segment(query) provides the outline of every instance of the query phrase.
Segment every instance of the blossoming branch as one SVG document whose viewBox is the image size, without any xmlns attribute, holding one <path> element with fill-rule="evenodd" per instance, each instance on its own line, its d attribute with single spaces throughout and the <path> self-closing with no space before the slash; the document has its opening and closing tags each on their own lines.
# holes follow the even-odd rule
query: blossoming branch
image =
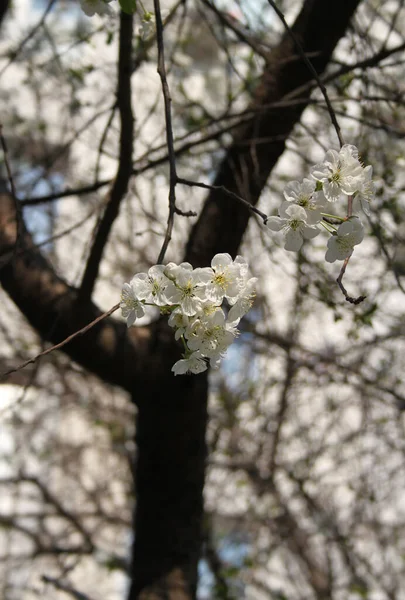
<svg viewBox="0 0 405 600">
<path fill-rule="evenodd" d="M 271 231 L 283 231 L 285 238 L 285 249 L 289 251 L 299 251 L 305 239 L 311 239 L 317 236 L 323 228 L 331 236 L 327 243 L 326 261 L 331 263 L 337 260 L 347 260 L 351 255 L 355 245 L 360 244 L 364 237 L 363 226 L 358 216 L 352 213 L 360 208 L 369 215 L 369 205 L 374 196 L 375 188 L 372 178 L 372 166 L 363 166 L 359 159 L 358 149 L 352 145 L 344 145 L 339 152 L 330 149 L 326 154 L 324 161 L 311 167 L 310 179 L 305 178 L 302 182 L 294 181 L 289 183 L 284 190 L 285 200 L 278 209 L 279 216 L 268 217 L 266 224 Z M 347 204 L 346 217 L 331 213 L 333 209 L 345 196 Z"/>
<path fill-rule="evenodd" d="M 248 272 L 248 264 L 242 256 L 237 256 L 234 261 L 229 254 L 221 253 L 213 257 L 210 267 L 193 269 L 190 263 L 159 265 L 152 266 L 147 273 L 136 274 L 131 281 L 123 286 L 120 306 L 128 327 L 134 325 L 136 319 L 144 316 L 149 306 L 157 306 L 163 314 L 170 314 L 169 324 L 175 331 L 175 340 L 181 339 L 184 347 L 183 358 L 176 362 L 172 369 L 175 375 L 190 373 L 200 373 L 208 369 L 208 362 L 212 368 L 218 368 L 221 360 L 229 346 L 238 335 L 237 326 L 240 320 L 251 308 L 255 295 L 255 285 L 257 278 L 250 278 Z M 223 310 L 224 300 L 230 310 Z"/>
</svg>

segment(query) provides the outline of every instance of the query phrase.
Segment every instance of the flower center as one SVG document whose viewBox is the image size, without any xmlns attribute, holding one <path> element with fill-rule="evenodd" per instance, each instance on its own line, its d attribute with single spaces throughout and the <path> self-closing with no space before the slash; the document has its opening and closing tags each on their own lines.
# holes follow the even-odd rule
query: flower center
<svg viewBox="0 0 405 600">
<path fill-rule="evenodd" d="M 305 195 L 300 197 L 297 204 L 302 207 L 305 208 L 309 207 L 311 198 L 310 196 Z"/>
<path fill-rule="evenodd" d="M 341 180 L 341 171 L 340 166 L 331 176 L 328 180 L 332 183 L 338 184 Z"/>
<path fill-rule="evenodd" d="M 157 280 L 153 280 L 152 285 L 152 295 L 155 297 L 161 290 L 161 286 L 159 282 Z"/>
<path fill-rule="evenodd" d="M 214 275 L 213 281 L 217 286 L 223 289 L 227 288 L 229 283 L 229 279 L 226 277 L 224 273 L 219 273 Z"/>
<path fill-rule="evenodd" d="M 338 237 L 337 242 L 337 243 L 341 249 L 346 251 L 352 249 L 354 245 L 353 243 L 352 236 L 343 237 Z"/>
<path fill-rule="evenodd" d="M 291 219 L 289 222 L 287 227 L 294 231 L 299 230 L 303 223 L 303 221 L 298 219 Z"/>
<path fill-rule="evenodd" d="M 189 297 L 193 296 L 193 292 L 194 288 L 192 281 L 189 280 L 183 288 L 182 287 L 183 294 L 185 297 Z"/>
</svg>

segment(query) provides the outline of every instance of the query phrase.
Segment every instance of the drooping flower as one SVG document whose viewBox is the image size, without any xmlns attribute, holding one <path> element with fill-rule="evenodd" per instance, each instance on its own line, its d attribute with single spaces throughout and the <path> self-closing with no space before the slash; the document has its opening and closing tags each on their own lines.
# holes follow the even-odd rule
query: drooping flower
<svg viewBox="0 0 405 600">
<path fill-rule="evenodd" d="M 307 220 L 307 213 L 303 207 L 292 204 L 286 207 L 282 205 L 279 210 L 280 217 L 269 217 L 266 223 L 267 227 L 274 231 L 278 231 L 283 230 L 285 237 L 285 249 L 289 251 L 299 251 L 302 246 L 304 239 L 311 239 L 315 237 L 320 233 L 319 229 L 314 226 L 308 225 Z"/>
<path fill-rule="evenodd" d="M 88 16 L 93 16 L 97 14 L 101 16 L 107 14 L 112 14 L 111 7 L 107 4 L 112 0 L 80 0 L 81 7 L 84 13 Z"/>
<path fill-rule="evenodd" d="M 175 334 L 175 339 L 178 340 L 183 335 L 184 335 L 190 322 L 190 318 L 182 313 L 180 309 L 175 309 L 171 314 L 168 321 L 169 326 L 176 329 Z"/>
<path fill-rule="evenodd" d="M 141 22 L 141 26 L 138 31 L 139 34 L 142 39 L 145 40 L 152 34 L 155 32 L 156 26 L 156 22 L 155 15 L 150 12 L 145 12 Z"/>
<path fill-rule="evenodd" d="M 257 277 L 249 278 L 240 292 L 234 303 L 232 301 L 230 302 L 231 306 L 228 316 L 228 321 L 232 323 L 239 323 L 240 319 L 249 311 L 253 304 L 254 299 L 256 296 L 255 286 L 257 282 Z"/>
<path fill-rule="evenodd" d="M 141 26 L 138 30 L 138 35 L 144 40 L 146 40 L 155 34 L 156 28 L 156 17 L 154 13 L 150 12 L 145 12 L 142 17 Z M 162 21 L 164 24 L 171 12 L 167 9 L 162 9 L 161 14 Z"/>
<path fill-rule="evenodd" d="M 322 183 L 324 195 L 328 201 L 335 202 L 342 194 L 351 195 L 358 191 L 364 179 L 364 170 L 358 158 L 358 151 L 356 147 L 352 145 L 344 145 L 339 152 L 332 150 L 327 151 L 324 161 L 312 167 L 311 176 L 317 181 Z"/>
<path fill-rule="evenodd" d="M 121 295 L 120 307 L 122 312 L 122 316 L 127 320 L 127 327 L 132 326 L 135 322 L 136 318 L 144 316 L 145 312 L 144 307 L 141 301 L 135 295 L 133 287 L 129 283 L 124 283 Z"/>
<path fill-rule="evenodd" d="M 364 177 L 362 182 L 354 196 L 355 203 L 359 202 L 363 211 L 366 215 L 370 215 L 370 202 L 374 199 L 375 195 L 375 185 L 372 179 L 372 174 L 373 170 L 371 165 L 369 165 L 364 168 Z"/>
<path fill-rule="evenodd" d="M 174 372 L 174 375 L 179 375 L 188 373 L 192 373 L 196 374 L 201 373 L 208 368 L 207 362 L 199 351 L 197 351 L 192 353 L 186 358 L 181 359 L 174 364 L 171 370 Z"/>
<path fill-rule="evenodd" d="M 344 260 L 353 253 L 354 246 L 360 244 L 364 237 L 364 231 L 363 226 L 360 220 L 357 216 L 353 216 L 340 225 L 335 235 L 332 235 L 327 244 L 328 248 L 325 257 L 325 261 L 332 263 L 338 260 Z"/>
</svg>

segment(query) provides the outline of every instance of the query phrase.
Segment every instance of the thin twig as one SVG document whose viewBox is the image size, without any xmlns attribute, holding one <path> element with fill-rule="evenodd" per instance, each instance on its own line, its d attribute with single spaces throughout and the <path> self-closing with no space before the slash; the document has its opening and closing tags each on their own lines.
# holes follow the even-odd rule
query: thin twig
<svg viewBox="0 0 405 600">
<path fill-rule="evenodd" d="M 177 181 L 179 184 L 183 184 L 192 187 L 199 187 L 205 189 L 221 191 L 225 194 L 241 203 L 248 209 L 259 216 L 263 221 L 265 225 L 269 217 L 251 204 L 246 200 L 240 196 L 228 189 L 224 186 L 220 185 L 211 185 L 182 178 L 178 178 Z"/>
<path fill-rule="evenodd" d="M 19 45 L 15 50 L 11 51 L 9 60 L 0 72 L 0 78 L 8 68 L 14 61 L 27 43 L 35 36 L 37 32 L 44 23 L 56 0 L 50 0 L 43 14 L 37 24 L 32 28 L 27 36 L 21 41 Z"/>
<path fill-rule="evenodd" d="M 157 71 L 160 77 L 161 81 L 165 110 L 166 134 L 168 151 L 169 169 L 169 212 L 165 237 L 158 257 L 157 264 L 162 264 L 165 254 L 171 238 L 176 210 L 176 204 L 175 188 L 177 181 L 173 132 L 171 114 L 171 97 L 166 75 L 163 35 L 163 26 L 159 0 L 154 0 L 154 5 L 156 24 L 156 34 L 158 53 L 158 66 Z"/>
<path fill-rule="evenodd" d="M 68 585 L 62 582 L 55 578 L 44 575 L 43 574 L 42 579 L 45 583 L 53 585 L 57 589 L 69 595 L 76 600 L 91 600 L 91 598 L 83 593 Z"/>
<path fill-rule="evenodd" d="M 356 298 L 350 296 L 347 291 L 342 282 L 345 272 L 351 256 L 351 253 L 345 260 L 343 264 L 339 275 L 336 281 L 346 300 L 347 301 L 352 304 L 357 305 L 364 301 L 366 298 L 366 296 L 360 296 Z"/>
<path fill-rule="evenodd" d="M 269 51 L 264 49 L 259 39 L 252 35 L 248 35 L 248 32 L 238 25 L 229 17 L 227 13 L 220 10 L 209 0 L 202 0 L 202 3 L 215 13 L 218 19 L 224 26 L 232 31 L 241 42 L 249 46 L 257 54 L 267 61 L 269 57 Z"/>
<path fill-rule="evenodd" d="M 326 88 L 313 65 L 309 59 L 299 41 L 292 30 L 287 23 L 283 14 L 273 0 L 268 0 L 268 1 L 282 22 L 287 32 L 295 44 L 299 54 L 314 77 L 321 92 L 325 100 L 332 123 L 334 127 L 341 147 L 345 144 L 343 138 L 336 116 L 336 115 L 329 98 Z"/>
<path fill-rule="evenodd" d="M 38 359 L 50 353 L 63 347 L 69 343 L 75 338 L 84 334 L 96 325 L 101 321 L 109 316 L 119 308 L 120 304 L 118 303 L 106 312 L 99 316 L 87 325 L 69 336 L 61 342 L 47 349 L 21 364 L 19 366 L 7 371 L 0 376 L 0 380 L 2 380 L 7 377 L 7 376 L 20 370 L 31 364 L 35 363 Z"/>
</svg>

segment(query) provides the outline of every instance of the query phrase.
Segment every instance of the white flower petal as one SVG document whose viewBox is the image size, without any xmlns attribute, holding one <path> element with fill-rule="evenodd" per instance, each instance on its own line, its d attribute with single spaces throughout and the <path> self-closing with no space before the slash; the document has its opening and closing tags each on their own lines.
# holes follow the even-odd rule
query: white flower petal
<svg viewBox="0 0 405 600">
<path fill-rule="evenodd" d="M 214 256 L 211 262 L 211 266 L 214 270 L 218 268 L 222 270 L 224 266 L 225 267 L 232 264 L 233 261 L 231 256 L 227 253 L 221 253 Z"/>
<path fill-rule="evenodd" d="M 299 220 L 305 222 L 306 220 L 306 213 L 305 209 L 300 206 L 296 205 L 291 205 L 291 203 L 289 207 L 285 209 L 285 214 L 292 220 Z"/>
<path fill-rule="evenodd" d="M 285 250 L 290 251 L 295 251 L 293 252 L 299 251 L 302 246 L 303 242 L 303 238 L 300 232 L 299 231 L 289 230 L 286 234 Z"/>
<path fill-rule="evenodd" d="M 316 237 L 320 232 L 321 231 L 317 228 L 309 227 L 306 226 L 302 228 L 301 232 L 304 238 L 307 239 L 312 239 Z"/>
<path fill-rule="evenodd" d="M 347 220 L 340 225 L 337 232 L 338 236 L 342 236 L 353 232 L 353 225 L 351 221 Z"/>
<path fill-rule="evenodd" d="M 282 228 L 284 224 L 284 220 L 279 217 L 273 216 L 269 216 L 266 222 L 266 225 L 270 230 L 275 231 L 280 231 Z"/>
</svg>

